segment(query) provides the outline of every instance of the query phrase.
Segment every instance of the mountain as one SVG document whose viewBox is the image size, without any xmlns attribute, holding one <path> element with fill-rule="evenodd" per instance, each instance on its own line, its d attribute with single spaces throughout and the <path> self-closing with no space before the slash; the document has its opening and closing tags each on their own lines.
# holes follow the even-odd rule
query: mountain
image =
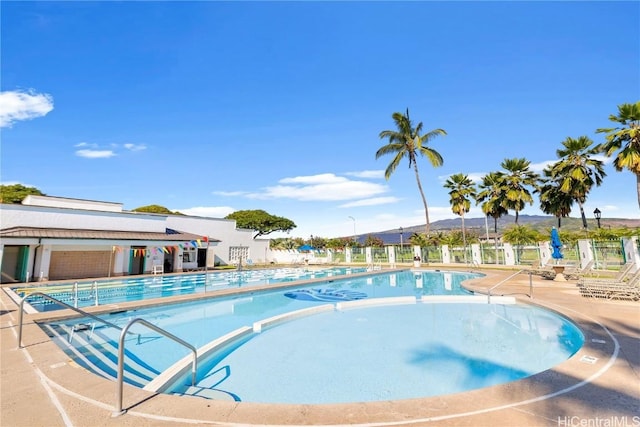
<svg viewBox="0 0 640 427">
<path fill-rule="evenodd" d="M 541 232 L 546 232 L 553 227 L 558 227 L 557 218 L 553 216 L 535 215 L 518 215 L 518 225 L 527 225 Z M 358 242 L 363 243 L 368 236 L 379 238 L 386 244 L 400 244 L 400 229 L 395 229 L 357 235 Z M 494 219 L 489 217 L 485 223 L 485 217 L 480 218 L 465 218 L 465 229 L 470 230 L 475 230 L 482 234 L 486 232 L 493 233 L 494 229 Z M 640 228 L 640 219 L 607 218 L 601 220 L 601 227 L 620 228 L 618 227 Z M 461 230 L 461 217 L 442 220 L 433 222 L 430 227 L 432 231 Z M 570 218 L 561 219 L 561 229 L 569 231 L 582 230 L 582 218 Z M 425 224 L 413 226 L 403 227 L 402 234 L 403 243 L 407 241 L 415 233 L 424 233 Z M 498 233 L 502 233 L 506 228 L 515 224 L 515 216 L 507 215 L 500 218 L 497 223 Z M 597 228 L 596 219 L 587 217 L 588 228 Z"/>
</svg>

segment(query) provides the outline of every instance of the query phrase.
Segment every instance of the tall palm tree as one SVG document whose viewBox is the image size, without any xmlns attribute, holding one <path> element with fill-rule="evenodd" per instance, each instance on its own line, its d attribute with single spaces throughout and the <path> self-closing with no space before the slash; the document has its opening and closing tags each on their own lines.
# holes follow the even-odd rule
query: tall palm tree
<svg viewBox="0 0 640 427">
<path fill-rule="evenodd" d="M 466 246 L 466 233 L 464 221 L 464 215 L 469 212 L 471 204 L 470 198 L 476 199 L 476 190 L 475 185 L 471 179 L 468 176 L 461 173 L 457 173 L 448 178 L 444 185 L 449 191 L 451 208 L 453 213 L 461 216 L 462 232 L 464 251 L 465 264 L 467 261 Z"/>
<path fill-rule="evenodd" d="M 551 178 L 557 180 L 561 191 L 569 195 L 578 203 L 580 210 L 584 229 L 587 229 L 587 223 L 584 211 L 584 204 L 590 191 L 594 185 L 599 186 L 606 175 L 604 171 L 603 162 L 593 157 L 600 150 L 596 147 L 593 147 L 593 141 L 584 135 L 576 139 L 569 137 L 562 142 L 563 147 L 555 151 L 560 159 L 551 166 Z"/>
<path fill-rule="evenodd" d="M 494 220 L 494 233 L 497 233 L 497 222 L 500 217 L 508 214 L 508 210 L 503 205 L 503 200 L 505 196 L 502 186 L 503 174 L 502 172 L 491 172 L 482 177 L 482 181 L 479 185 L 480 191 L 475 198 L 477 203 L 483 202 L 481 207 L 486 216 L 491 216 Z"/>
<path fill-rule="evenodd" d="M 384 130 L 378 135 L 382 139 L 388 139 L 388 143 L 377 150 L 376 155 L 376 159 L 388 154 L 395 155 L 385 170 L 385 179 L 388 180 L 400 163 L 402 159 L 406 157 L 409 163 L 409 168 L 413 167 L 415 174 L 417 184 L 422 200 L 425 211 L 425 217 L 426 221 L 425 230 L 428 237 L 430 232 L 430 226 L 427 202 L 424 193 L 420 180 L 417 162 L 417 155 L 426 156 L 434 167 L 440 167 L 443 163 L 443 158 L 437 151 L 427 146 L 427 143 L 439 135 L 446 135 L 446 131 L 442 129 L 435 129 L 421 136 L 423 125 L 421 121 L 414 127 L 409 117 L 409 110 L 407 109 L 406 114 L 396 112 L 392 114 L 397 130 Z"/>
<path fill-rule="evenodd" d="M 559 230 L 561 227 L 561 218 L 569 216 L 574 200 L 572 196 L 561 191 L 561 183 L 559 183 L 557 179 L 553 180 L 551 167 L 546 167 L 543 171 L 544 178 L 540 181 L 542 182 L 540 187 L 537 191 L 539 192 L 540 206 L 541 210 L 545 213 L 553 215 L 557 217 L 557 224 Z"/>
<path fill-rule="evenodd" d="M 529 187 L 536 187 L 538 178 L 537 174 L 530 170 L 530 162 L 524 158 L 513 158 L 504 160 L 501 165 L 507 172 L 503 174 L 501 181 L 501 186 L 504 196 L 502 206 L 508 210 L 511 209 L 515 211 L 515 224 L 518 225 L 519 211 L 524 209 L 526 203 L 533 204 L 533 199 Z"/>
<path fill-rule="evenodd" d="M 640 101 L 633 104 L 623 104 L 618 106 L 618 116 L 610 115 L 609 120 L 621 125 L 613 128 L 601 128 L 596 130 L 597 133 L 606 133 L 606 142 L 597 146 L 598 151 L 603 153 L 610 157 L 619 150 L 614 160 L 613 164 L 617 171 L 621 171 L 624 168 L 628 169 L 636 175 L 638 203 L 640 207 Z"/>
</svg>

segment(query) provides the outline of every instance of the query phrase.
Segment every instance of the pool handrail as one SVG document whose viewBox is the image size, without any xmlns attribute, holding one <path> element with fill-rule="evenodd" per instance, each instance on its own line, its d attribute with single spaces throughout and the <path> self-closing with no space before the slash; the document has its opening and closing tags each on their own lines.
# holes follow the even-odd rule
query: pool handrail
<svg viewBox="0 0 640 427">
<path fill-rule="evenodd" d="M 78 308 L 70 305 L 45 293 L 37 291 L 23 297 L 20 302 L 18 326 L 18 335 L 17 339 L 18 343 L 18 348 L 22 348 L 22 340 L 23 320 L 24 304 L 27 298 L 33 296 L 38 295 L 55 303 L 63 306 L 84 316 L 89 317 L 102 323 L 122 331 L 122 328 L 110 322 L 85 311 Z"/>
<path fill-rule="evenodd" d="M 180 338 L 161 328 L 160 327 L 141 318 L 135 318 L 128 323 L 122 330 L 119 340 L 118 351 L 117 391 L 117 396 L 116 409 L 112 416 L 118 416 L 123 414 L 127 411 L 123 409 L 123 389 L 125 342 L 124 338 L 125 338 L 129 328 L 136 323 L 140 323 L 191 350 L 193 354 L 192 371 L 192 386 L 195 386 L 196 382 L 197 364 L 197 349 L 193 346 Z"/>
<path fill-rule="evenodd" d="M 532 286 L 532 278 L 531 273 L 530 271 L 526 269 L 522 269 L 502 280 L 492 287 L 488 289 L 487 295 L 488 297 L 488 303 L 490 303 L 491 296 L 491 292 L 495 289 L 511 279 L 516 276 L 524 272 L 528 271 L 529 273 L 529 283 L 530 289 L 529 298 L 532 298 L 533 293 Z"/>
</svg>

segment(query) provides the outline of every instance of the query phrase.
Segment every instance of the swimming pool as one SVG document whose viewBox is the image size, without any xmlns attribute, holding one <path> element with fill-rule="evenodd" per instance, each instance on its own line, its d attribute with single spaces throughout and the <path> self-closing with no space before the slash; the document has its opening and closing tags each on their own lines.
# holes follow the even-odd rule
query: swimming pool
<svg viewBox="0 0 640 427">
<path fill-rule="evenodd" d="M 471 304 L 448 300 L 448 304 L 430 303 L 449 296 L 471 295 L 460 286 L 460 282 L 476 275 L 468 273 L 405 272 L 347 279 L 277 291 L 250 292 L 237 296 L 116 313 L 108 316 L 108 321 L 123 326 L 135 318 L 143 318 L 180 337 L 198 348 L 235 331 L 251 328 L 256 322 L 293 312 L 325 307 L 330 309 L 265 328 L 260 332 L 250 331 L 226 342 L 200 362 L 197 387 L 189 387 L 184 378 L 163 386 L 163 392 L 241 401 L 291 403 L 327 403 L 402 399 L 452 393 L 501 383 L 528 376 L 566 360 L 582 346 L 582 334 L 571 322 L 547 311 L 527 306 L 506 304 Z M 115 377 L 119 330 L 92 323 L 90 318 L 44 324 L 43 328 L 77 363 L 104 377 Z M 135 325 L 130 329 L 140 335 L 126 339 L 125 382 L 146 388 L 167 369 L 190 354 L 188 350 L 145 328 Z M 300 292 L 321 298 L 295 297 Z M 347 304 L 359 304 L 351 310 Z"/>
<path fill-rule="evenodd" d="M 335 277 L 364 272 L 367 268 L 337 267 L 319 269 L 299 268 L 284 268 L 237 271 L 233 270 L 208 273 L 150 276 L 92 281 L 81 281 L 73 283 L 53 283 L 42 286 L 12 288 L 20 298 L 35 292 L 43 292 L 63 302 L 78 308 L 172 296 L 193 294 L 224 289 L 255 286 L 288 282 L 300 280 Z M 36 310 L 42 312 L 64 308 L 59 305 L 38 295 L 27 297 L 27 302 Z"/>
</svg>

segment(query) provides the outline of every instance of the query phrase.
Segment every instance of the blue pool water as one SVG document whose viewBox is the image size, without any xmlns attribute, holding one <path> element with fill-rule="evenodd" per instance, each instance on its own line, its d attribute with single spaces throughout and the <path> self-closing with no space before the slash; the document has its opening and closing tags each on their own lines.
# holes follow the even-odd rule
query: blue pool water
<svg viewBox="0 0 640 427">
<path fill-rule="evenodd" d="M 333 267 L 321 269 L 295 268 L 286 268 L 203 273 L 153 276 L 77 282 L 77 293 L 74 283 L 50 284 L 41 287 L 13 288 L 21 298 L 31 292 L 40 291 L 70 305 L 81 308 L 91 306 L 145 300 L 155 298 L 190 294 L 230 288 L 247 287 L 309 279 L 337 277 L 366 271 L 367 268 Z M 37 295 L 26 300 L 38 312 L 56 310 L 63 307 Z"/>
<path fill-rule="evenodd" d="M 500 304 L 427 303 L 431 296 L 446 295 L 455 296 L 470 295 L 459 286 L 461 281 L 476 276 L 469 273 L 407 272 L 383 273 L 372 277 L 352 278 L 292 289 L 256 292 L 231 297 L 124 312 L 105 316 L 108 321 L 123 326 L 135 318 L 144 318 L 199 348 L 226 334 L 264 319 L 301 309 L 348 301 L 373 302 L 392 297 L 410 297 L 423 303 L 380 305 L 327 311 L 285 322 L 235 341 L 199 363 L 197 388 L 189 388 L 185 377 L 167 391 L 241 401 L 283 403 L 328 403 L 401 399 L 454 393 L 515 380 L 549 368 L 567 359 L 582 346 L 582 334 L 572 323 L 550 312 L 529 306 Z M 84 319 L 46 324 L 42 326 L 77 363 L 104 377 L 115 377 L 118 330 Z M 142 387 L 191 352 L 139 324 L 130 329 L 140 334 L 126 339 L 126 382 Z M 291 297 L 296 290 L 322 297 L 330 296 L 333 300 Z"/>
</svg>

